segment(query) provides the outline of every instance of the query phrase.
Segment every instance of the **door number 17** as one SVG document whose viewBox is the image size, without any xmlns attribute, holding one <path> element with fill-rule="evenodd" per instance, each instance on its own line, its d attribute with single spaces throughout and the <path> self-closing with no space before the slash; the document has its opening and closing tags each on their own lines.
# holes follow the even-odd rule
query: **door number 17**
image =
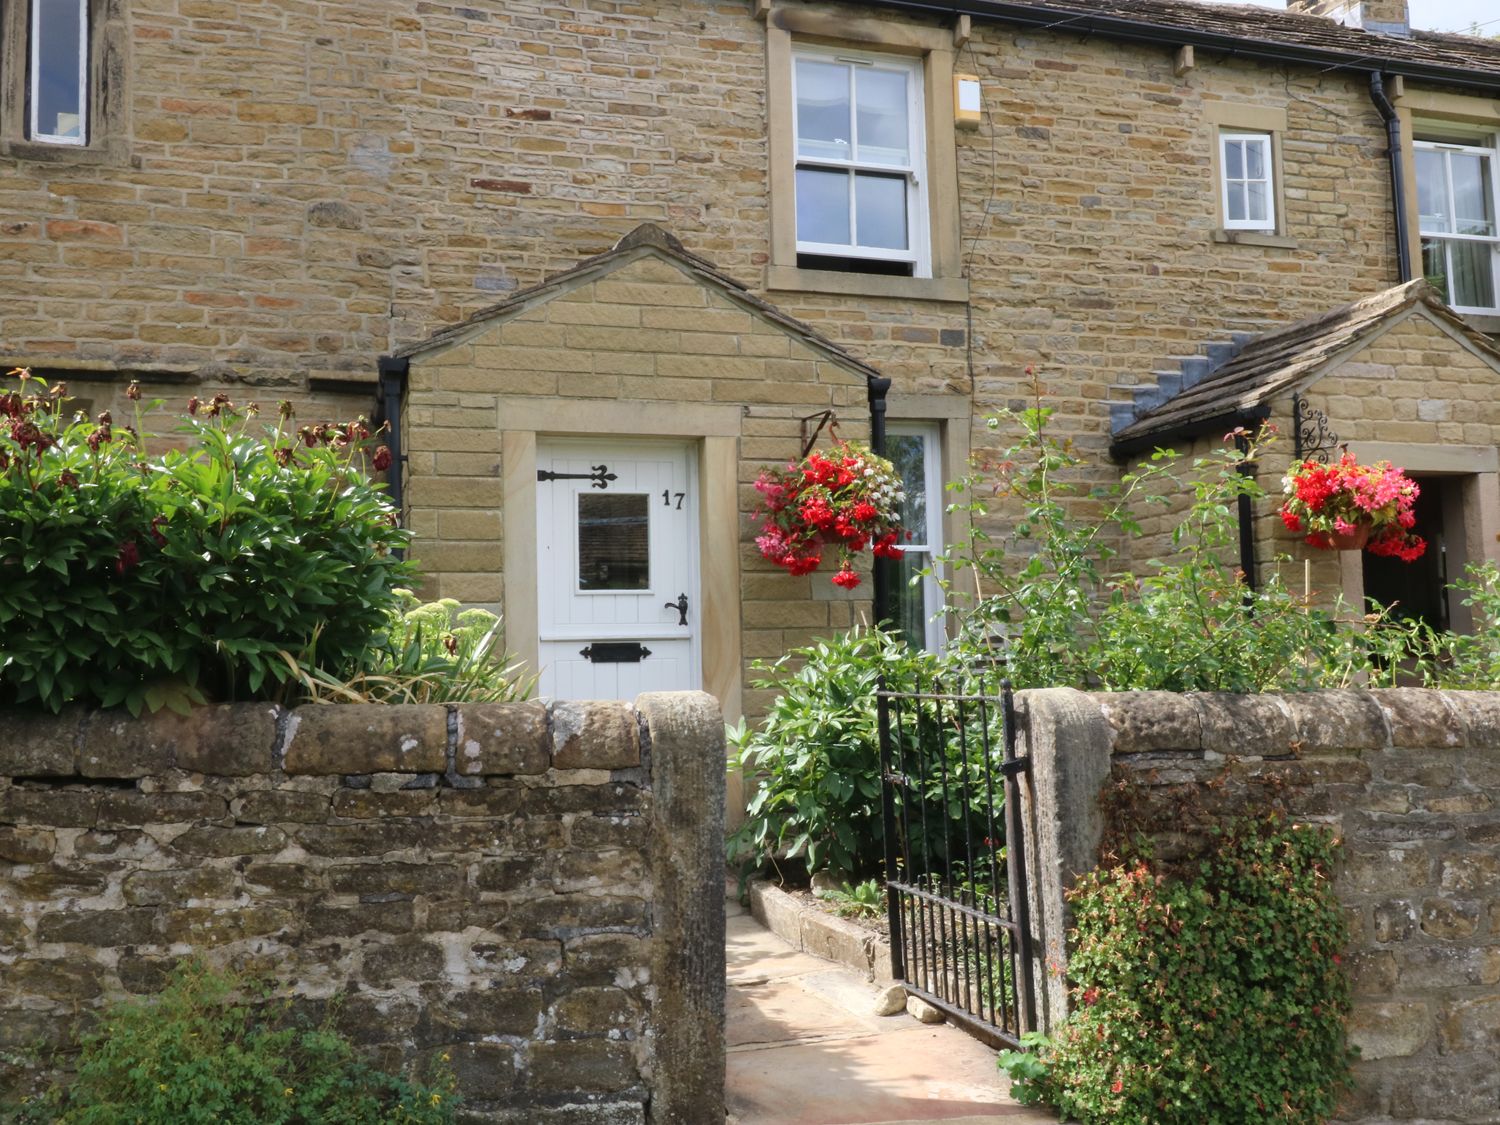
<svg viewBox="0 0 1500 1125">
<path fill-rule="evenodd" d="M 664 505 L 670 508 L 675 508 L 677 511 L 682 509 L 685 496 L 685 492 L 676 492 L 674 493 L 669 490 L 663 490 L 662 495 Z M 675 496 L 675 505 L 672 501 Z"/>
</svg>

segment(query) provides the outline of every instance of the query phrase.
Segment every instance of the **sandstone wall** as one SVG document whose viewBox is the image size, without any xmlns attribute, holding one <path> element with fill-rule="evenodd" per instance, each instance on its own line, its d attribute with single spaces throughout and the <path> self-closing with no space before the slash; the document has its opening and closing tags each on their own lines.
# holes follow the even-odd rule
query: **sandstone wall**
<svg viewBox="0 0 1500 1125">
<path fill-rule="evenodd" d="M 1298 819 L 1330 825 L 1344 841 L 1344 855 L 1335 886 L 1351 926 L 1351 948 L 1345 953 L 1356 993 L 1350 1040 L 1363 1051 L 1343 1120 L 1370 1122 L 1417 1119 L 1439 1125 L 1495 1121 L 1500 1094 L 1500 903 L 1500 814 L 1493 796 L 1500 787 L 1500 694 L 1401 689 L 1256 696 L 1175 695 L 1155 692 L 1088 695 L 1063 689 L 1022 693 L 1033 765 L 1028 810 L 1039 827 L 1034 860 L 1037 923 L 1050 966 L 1065 965 L 1063 888 L 1098 861 L 1098 847 L 1116 828 L 1100 799 L 1103 785 L 1129 780 L 1147 791 L 1138 809 L 1167 857 L 1189 857 L 1200 842 L 1198 830 L 1223 817 L 1279 807 Z M 1056 970 L 1048 975 L 1047 1000 L 1052 1020 L 1063 1014 L 1061 979 Z"/>
<path fill-rule="evenodd" d="M 376 356 L 606 248 L 644 219 L 661 223 L 734 276 L 758 286 L 770 249 L 766 31 L 749 0 L 546 3 L 540 0 L 413 5 L 386 0 L 266 4 L 250 0 L 161 0 L 129 5 L 123 145 L 111 160 L 59 149 L 47 160 L 0 154 L 0 357 L 165 365 L 251 379 L 371 373 Z M 1290 321 L 1395 282 L 1384 132 L 1358 75 L 1207 57 L 1179 76 L 1172 46 L 1151 47 L 977 20 L 954 65 L 983 79 L 986 115 L 977 131 L 955 131 L 961 247 L 973 301 L 972 324 L 962 303 L 782 291 L 772 298 L 895 377 L 898 393 L 971 392 L 981 414 L 1024 395 L 1022 369 L 1037 363 L 1066 423 L 1095 453 L 1103 449 L 1105 390 L 1229 330 Z M 1227 104 L 1285 111 L 1284 231 L 1270 241 L 1216 239 L 1212 114 Z M 849 5 L 797 5 L 843 21 L 938 22 Z"/>
<path fill-rule="evenodd" d="M 93 1022 L 105 998 L 156 991 L 172 963 L 186 955 L 269 971 L 300 1001 L 342 1000 L 338 1018 L 356 1040 L 393 1067 L 447 1051 L 474 1121 L 685 1122 L 721 1097 L 723 1068 L 722 829 L 722 723 L 711 699 L 695 694 L 643 696 L 635 708 L 620 703 L 423 706 L 216 706 L 184 718 L 70 711 L 60 717 L 7 714 L 0 732 L 0 1103 L 36 1079 L 29 1067 Z"/>
</svg>

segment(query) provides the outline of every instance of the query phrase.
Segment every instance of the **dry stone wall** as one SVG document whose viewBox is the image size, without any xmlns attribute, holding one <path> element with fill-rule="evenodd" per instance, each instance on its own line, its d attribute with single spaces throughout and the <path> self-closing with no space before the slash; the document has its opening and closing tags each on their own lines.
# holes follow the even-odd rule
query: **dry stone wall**
<svg viewBox="0 0 1500 1125">
<path fill-rule="evenodd" d="M 278 707 L 257 703 L 204 708 L 185 718 L 70 711 L 59 717 L 8 714 L 0 724 L 0 1103 L 38 1078 L 31 1065 L 92 1024 L 105 998 L 157 991 L 171 965 L 186 955 L 270 972 L 301 1002 L 339 999 L 338 1018 L 357 1041 L 390 1067 L 448 1052 L 473 1121 L 687 1122 L 721 1097 L 723 1067 L 722 822 L 722 722 L 712 699 L 695 694 L 642 696 L 635 708 L 622 703 Z"/>
<path fill-rule="evenodd" d="M 1102 800 L 1105 789 L 1126 781 L 1140 787 L 1143 799 L 1131 802 L 1133 822 L 1157 837 L 1159 855 L 1181 859 L 1195 854 L 1207 825 L 1227 817 L 1272 808 L 1335 828 L 1345 847 L 1335 887 L 1350 921 L 1351 947 L 1345 955 L 1356 999 L 1349 1034 L 1362 1053 L 1341 1120 L 1365 1122 L 1418 1119 L 1431 1125 L 1500 1121 L 1500 841 L 1500 694 L 1416 690 L 1332 691 L 1280 696 L 1179 695 L 1154 692 L 1091 695 L 1060 689 L 1022 694 L 1032 765 L 1030 812 L 1037 827 L 1034 902 L 1048 967 L 1047 1006 L 1053 1021 L 1066 1009 L 1060 979 L 1066 960 L 1064 887 L 1098 861 L 1100 845 L 1121 827 L 1119 802 Z"/>
</svg>

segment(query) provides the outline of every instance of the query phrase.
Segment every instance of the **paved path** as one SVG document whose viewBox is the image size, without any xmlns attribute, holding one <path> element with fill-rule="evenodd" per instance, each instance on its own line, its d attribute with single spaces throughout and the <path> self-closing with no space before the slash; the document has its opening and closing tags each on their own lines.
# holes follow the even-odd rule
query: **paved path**
<svg viewBox="0 0 1500 1125">
<path fill-rule="evenodd" d="M 872 1015 L 877 988 L 843 967 L 799 952 L 764 928 L 733 902 L 727 905 L 728 1036 L 727 1099 L 730 1125 L 994 1125 L 1055 1125 L 1055 1117 L 1016 1104 L 1005 1096 L 1005 1079 L 995 1068 L 994 1052 L 954 1027 L 922 1025 L 905 1013 L 885 1018 Z"/>
</svg>

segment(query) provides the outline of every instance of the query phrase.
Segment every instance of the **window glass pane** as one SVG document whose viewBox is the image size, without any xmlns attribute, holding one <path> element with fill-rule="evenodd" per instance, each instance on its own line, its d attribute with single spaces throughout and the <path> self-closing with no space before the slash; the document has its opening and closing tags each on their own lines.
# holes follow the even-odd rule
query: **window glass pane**
<svg viewBox="0 0 1500 1125">
<path fill-rule="evenodd" d="M 1476 235 L 1491 235 L 1495 234 L 1490 159 L 1476 154 L 1450 153 L 1454 193 L 1456 233 Z"/>
<path fill-rule="evenodd" d="M 1247 214 L 1249 219 L 1253 221 L 1265 221 L 1267 217 L 1267 185 L 1263 182 L 1251 181 L 1246 184 L 1247 194 Z"/>
<path fill-rule="evenodd" d="M 1230 182 L 1228 186 L 1227 219 L 1231 221 L 1244 221 L 1247 217 L 1247 210 L 1245 184 L 1241 182 Z"/>
<path fill-rule="evenodd" d="M 1428 238 L 1424 238 L 1421 243 L 1423 273 L 1425 278 L 1436 290 L 1445 303 L 1454 304 L 1448 289 L 1447 280 L 1448 269 L 1446 258 L 1446 244 L 1443 240 Z"/>
<path fill-rule="evenodd" d="M 893 583 L 894 619 L 898 633 L 913 648 L 922 649 L 926 647 L 928 613 L 925 600 L 925 583 L 919 579 L 913 584 L 918 572 L 931 564 L 927 553 L 908 550 L 894 564 L 896 575 Z"/>
<path fill-rule="evenodd" d="M 83 39 L 82 0 L 34 0 L 35 23 L 31 31 L 35 38 L 31 95 L 34 100 L 37 135 L 81 140 L 84 98 L 81 82 Z"/>
<path fill-rule="evenodd" d="M 906 546 L 912 549 L 928 545 L 927 518 L 927 487 L 924 437 L 918 434 L 887 434 L 886 453 L 904 487 L 905 499 L 902 509 L 902 527 L 912 535 Z"/>
<path fill-rule="evenodd" d="M 1444 157 L 1442 153 L 1431 150 L 1418 149 L 1415 154 L 1420 229 L 1424 232 L 1444 233 L 1450 231 L 1447 216 L 1447 194 Z"/>
<path fill-rule="evenodd" d="M 1493 265 L 1494 245 L 1486 242 L 1450 241 L 1448 245 L 1451 274 L 1448 287 L 1450 304 L 1463 307 L 1495 308 Z"/>
<path fill-rule="evenodd" d="M 1244 179 L 1244 141 L 1226 141 L 1224 145 L 1225 175 L 1228 180 Z"/>
<path fill-rule="evenodd" d="M 849 179 L 848 173 L 805 168 L 797 168 L 796 180 L 797 238 L 802 241 L 846 245 L 850 244 Z"/>
<path fill-rule="evenodd" d="M 799 58 L 796 65 L 797 105 L 797 155 L 820 158 L 848 159 L 852 156 L 849 93 L 849 66 Z"/>
<path fill-rule="evenodd" d="M 858 69 L 856 74 L 858 141 L 858 157 L 859 161 L 903 165 L 909 162 L 907 74 L 903 72 L 874 69 Z"/>
<path fill-rule="evenodd" d="M 907 185 L 905 176 L 860 174 L 856 176 L 856 218 L 857 242 L 862 246 L 907 250 L 908 242 L 906 209 Z"/>
<path fill-rule="evenodd" d="M 1261 180 L 1266 178 L 1265 144 L 1257 141 L 1245 142 L 1246 170 L 1247 178 Z"/>
<path fill-rule="evenodd" d="M 579 589 L 587 591 L 632 591 L 649 589 L 649 519 L 648 496 L 644 494 L 607 494 L 579 493 L 578 498 L 578 547 Z"/>
</svg>

